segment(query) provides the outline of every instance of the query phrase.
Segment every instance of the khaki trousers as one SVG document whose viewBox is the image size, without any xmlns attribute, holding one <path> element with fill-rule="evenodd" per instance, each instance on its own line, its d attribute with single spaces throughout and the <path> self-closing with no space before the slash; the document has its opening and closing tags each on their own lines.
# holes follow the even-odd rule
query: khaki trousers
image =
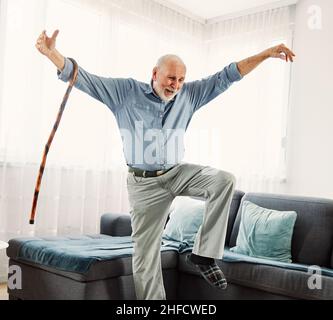
<svg viewBox="0 0 333 320">
<path fill-rule="evenodd" d="M 131 211 L 132 235 L 134 246 L 134 252 L 132 261 L 134 282 L 137 300 L 165 300 L 166 298 L 163 282 L 160 251 L 163 231 L 173 199 L 177 196 L 184 196 L 201 197 L 206 199 L 205 210 L 202 224 L 198 231 L 194 245 L 193 253 L 206 257 L 221 259 L 223 254 L 229 211 L 235 184 L 235 179 L 232 174 L 219 170 L 203 166 L 181 163 L 168 172 L 161 176 L 150 178 L 135 177 L 132 173 L 128 173 L 127 184 Z"/>
</svg>

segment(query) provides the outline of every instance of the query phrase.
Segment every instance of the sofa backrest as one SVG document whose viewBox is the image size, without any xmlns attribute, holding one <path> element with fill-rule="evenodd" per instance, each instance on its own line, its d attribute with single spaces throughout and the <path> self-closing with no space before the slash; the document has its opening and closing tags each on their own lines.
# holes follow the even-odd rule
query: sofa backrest
<svg viewBox="0 0 333 320">
<path fill-rule="evenodd" d="M 254 203 L 261 207 L 283 211 L 296 211 L 297 217 L 294 228 L 292 240 L 292 261 L 296 263 L 301 263 L 311 265 L 316 265 L 326 267 L 332 267 L 331 261 L 332 257 L 333 227 L 333 200 L 317 198 L 282 195 L 255 193 L 247 193 L 242 199 L 232 230 L 229 245 L 231 247 L 235 246 L 240 224 L 242 202 L 246 200 Z"/>
<path fill-rule="evenodd" d="M 238 212 L 241 201 L 245 193 L 241 191 L 237 190 L 235 190 L 231 204 L 229 214 L 227 231 L 226 235 L 225 244 L 227 246 L 229 246 L 231 236 L 233 228 L 234 223 Z"/>
</svg>

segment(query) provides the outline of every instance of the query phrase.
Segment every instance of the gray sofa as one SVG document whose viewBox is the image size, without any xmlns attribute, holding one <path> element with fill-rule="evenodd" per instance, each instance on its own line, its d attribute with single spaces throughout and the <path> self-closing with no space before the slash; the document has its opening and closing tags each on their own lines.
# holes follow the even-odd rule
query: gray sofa
<svg viewBox="0 0 333 320">
<path fill-rule="evenodd" d="M 211 288 L 201 276 L 190 268 L 185 262 L 186 253 L 181 254 L 174 250 L 161 251 L 164 281 L 168 300 L 203 299 L 221 300 L 228 299 L 333 299 L 333 200 L 270 194 L 246 193 L 237 190 L 233 197 L 229 218 L 226 241 L 226 248 L 235 246 L 240 222 L 240 206 L 242 201 L 248 200 L 262 207 L 278 210 L 293 210 L 297 212 L 297 218 L 294 228 L 292 243 L 292 257 L 293 263 L 284 267 L 271 261 L 264 263 L 256 263 L 245 261 L 232 262 L 221 260 L 219 264 L 223 270 L 228 280 L 228 288 L 224 292 Z M 73 299 L 78 300 L 99 299 L 130 300 L 135 299 L 134 287 L 132 275 L 131 256 L 122 257 L 117 259 L 100 261 L 92 264 L 87 273 L 70 272 L 18 259 L 20 248 L 29 238 L 17 238 L 9 241 L 7 252 L 9 258 L 9 264 L 19 266 L 22 271 L 22 289 L 8 289 L 10 299 Z M 82 236 L 81 239 L 96 239 L 113 236 L 123 237 L 131 234 L 130 216 L 126 214 L 106 214 L 101 217 L 100 235 Z M 316 271 L 316 288 L 308 284 L 313 276 L 310 266 L 319 266 L 320 275 Z M 50 242 L 65 238 L 47 238 Z"/>
</svg>

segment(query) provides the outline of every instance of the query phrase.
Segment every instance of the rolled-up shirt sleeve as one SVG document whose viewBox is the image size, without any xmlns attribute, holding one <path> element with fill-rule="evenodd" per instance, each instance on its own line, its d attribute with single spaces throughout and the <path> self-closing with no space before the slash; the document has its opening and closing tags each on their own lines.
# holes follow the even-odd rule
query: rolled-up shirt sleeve
<svg viewBox="0 0 333 320">
<path fill-rule="evenodd" d="M 125 79 L 107 78 L 94 75 L 86 71 L 79 66 L 79 70 L 77 80 L 75 84 L 76 88 L 86 93 L 92 97 L 105 104 L 114 112 L 117 112 L 118 109 L 122 104 L 129 92 L 132 88 L 132 79 Z M 71 60 L 65 57 L 65 65 L 62 71 L 58 70 L 57 73 L 59 79 L 67 83 L 71 78 L 74 68 L 73 64 Z"/>
<path fill-rule="evenodd" d="M 61 72 L 58 68 L 57 74 L 59 79 L 65 82 L 69 81 L 71 77 L 73 70 L 73 63 L 67 58 L 65 58 L 65 63 L 64 68 Z"/>
<path fill-rule="evenodd" d="M 239 71 L 236 63 L 232 63 L 221 71 L 211 76 L 201 80 L 188 83 L 185 86 L 188 92 L 191 103 L 193 108 L 193 113 L 225 91 L 235 82 L 240 80 L 243 78 Z"/>
</svg>

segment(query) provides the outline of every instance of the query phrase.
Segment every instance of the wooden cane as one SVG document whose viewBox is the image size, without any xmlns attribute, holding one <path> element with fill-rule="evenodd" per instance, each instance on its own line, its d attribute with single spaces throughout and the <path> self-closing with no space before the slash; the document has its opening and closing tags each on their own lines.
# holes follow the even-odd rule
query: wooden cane
<svg viewBox="0 0 333 320">
<path fill-rule="evenodd" d="M 78 73 L 78 65 L 74 59 L 69 58 L 73 63 L 74 69 L 73 74 L 66 92 L 63 99 L 60 109 L 58 113 L 57 118 L 49 138 L 45 147 L 43 155 L 42 162 L 40 166 L 39 172 L 36 185 L 34 194 L 32 208 L 29 223 L 34 225 L 37 204 L 42 178 L 44 172 L 47 156 L 54 137 L 57 130 L 60 122 L 67 102 L 70 94 L 75 83 L 77 79 Z"/>
</svg>

